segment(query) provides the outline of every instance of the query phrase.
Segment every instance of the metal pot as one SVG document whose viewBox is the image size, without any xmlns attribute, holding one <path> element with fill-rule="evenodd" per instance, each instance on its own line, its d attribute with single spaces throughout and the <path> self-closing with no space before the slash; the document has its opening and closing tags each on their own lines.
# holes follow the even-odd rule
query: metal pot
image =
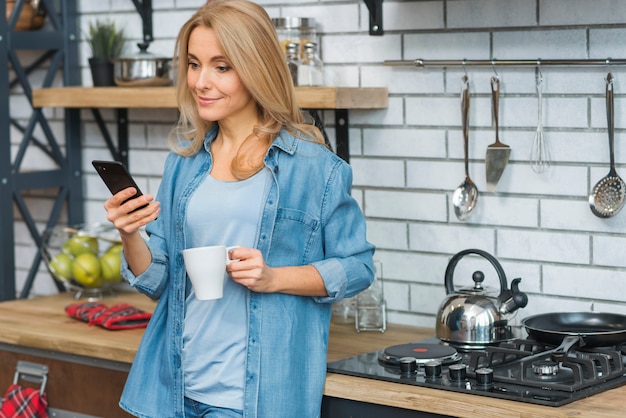
<svg viewBox="0 0 626 418">
<path fill-rule="evenodd" d="M 148 43 L 138 43 L 140 51 L 137 55 L 125 56 L 114 59 L 114 81 L 117 86 L 133 87 L 142 86 L 167 86 L 172 84 L 171 70 L 172 58 L 158 57 L 148 52 L 147 53 Z"/>
<path fill-rule="evenodd" d="M 517 309 L 525 307 L 528 301 L 527 295 L 519 290 L 518 286 L 521 278 L 514 279 L 511 284 L 511 289 L 507 289 L 507 280 L 504 270 L 497 260 L 487 252 L 476 249 L 467 249 L 458 253 L 451 258 L 445 273 L 445 285 L 447 293 L 446 299 L 442 302 L 438 311 L 436 322 L 436 337 L 462 350 L 481 349 L 487 346 L 511 340 L 518 337 L 514 328 L 510 326 L 509 321 L 514 315 Z M 455 291 L 453 281 L 454 269 L 461 258 L 469 254 L 480 255 L 489 261 L 497 272 L 500 283 L 500 289 L 485 288 L 481 285 L 485 277 L 482 271 L 473 272 L 472 278 L 475 283 L 473 287 L 465 288 Z"/>
</svg>

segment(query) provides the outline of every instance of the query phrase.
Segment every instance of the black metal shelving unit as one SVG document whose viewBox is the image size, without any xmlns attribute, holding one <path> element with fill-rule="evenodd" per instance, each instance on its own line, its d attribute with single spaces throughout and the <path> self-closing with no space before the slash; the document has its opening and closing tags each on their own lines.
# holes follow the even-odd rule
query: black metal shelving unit
<svg viewBox="0 0 626 418">
<path fill-rule="evenodd" d="M 57 224 L 63 212 L 67 211 L 67 223 L 74 225 L 84 223 L 82 173 L 80 109 L 67 107 L 64 111 L 64 142 L 57 139 L 42 109 L 32 107 L 32 89 L 51 87 L 60 74 L 63 86 L 76 86 L 81 84 L 78 54 L 79 33 L 76 2 L 72 0 L 40 0 L 47 15 L 47 23 L 43 29 L 31 31 L 13 31 L 25 0 L 17 0 L 11 18 L 0 17 L 0 81 L 0 115 L 0 235 L 2 242 L 0 246 L 0 301 L 17 298 L 15 252 L 15 211 L 17 210 L 28 230 L 35 246 L 40 249 L 42 242 L 42 233 Z M 127 109 L 116 109 L 117 135 L 117 148 L 97 108 L 91 109 L 95 120 L 114 159 L 127 163 L 128 154 Z M 44 225 L 32 216 L 27 197 L 33 190 L 55 190 L 52 208 Z M 38 147 L 58 168 L 38 171 L 22 170 L 25 154 L 30 147 Z M 336 109 L 337 153 L 347 160 L 349 155 L 348 144 L 348 115 L 346 109 Z M 152 0 L 131 0 L 142 20 L 144 42 L 153 42 L 152 23 Z M 370 35 L 382 35 L 382 0 L 364 0 L 370 14 Z M 15 118 L 11 112 L 11 96 L 20 93 L 20 88 L 31 105 L 32 113 L 27 120 Z M 42 261 L 41 254 L 37 251 L 31 262 L 29 271 L 19 297 L 28 298 Z M 19 51 L 32 51 L 39 57 L 27 65 L 21 64 Z M 33 71 L 46 71 L 42 84 L 33 87 L 30 76 Z M 12 129 L 20 133 L 19 144 L 11 136 Z M 0 5 L 6 9 L 6 0 L 0 0 Z M 55 282 L 60 292 L 64 288 Z"/>
<path fill-rule="evenodd" d="M 0 300 L 11 300 L 17 298 L 16 278 L 15 223 L 17 218 L 24 223 L 36 247 L 40 247 L 43 231 L 56 225 L 65 210 L 68 223 L 77 224 L 82 223 L 84 218 L 81 164 L 80 127 L 80 111 L 76 109 L 64 110 L 64 140 L 55 137 L 54 131 L 42 109 L 32 108 L 32 88 L 51 87 L 56 80 L 61 79 L 63 86 L 80 85 L 78 58 L 78 35 L 76 2 L 72 0 L 39 0 L 46 13 L 46 22 L 43 28 L 30 31 L 13 30 L 26 0 L 17 0 L 9 20 L 4 13 L 0 19 L 0 238 Z M 29 204 L 29 197 L 37 195 L 38 190 L 54 190 L 53 203 L 46 222 L 35 218 Z M 56 168 L 38 170 L 31 167 L 26 168 L 24 162 L 28 151 L 34 147 L 51 161 Z M 19 298 L 28 298 L 41 263 L 41 255 L 36 251 Z M 31 105 L 32 111 L 28 117 L 19 118 L 12 113 L 11 103 L 23 94 Z M 43 74 L 41 85 L 34 85 L 33 72 Z M 6 10 L 6 0 L 0 0 L 0 8 Z M 10 136 L 17 131 L 19 138 Z"/>
</svg>

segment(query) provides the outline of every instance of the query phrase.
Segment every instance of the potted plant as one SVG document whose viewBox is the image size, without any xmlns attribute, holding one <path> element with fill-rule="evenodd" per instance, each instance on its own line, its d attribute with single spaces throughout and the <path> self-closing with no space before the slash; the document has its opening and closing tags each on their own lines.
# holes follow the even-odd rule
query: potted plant
<svg viewBox="0 0 626 418">
<path fill-rule="evenodd" d="M 91 56 L 88 61 L 91 69 L 94 86 L 114 86 L 114 72 L 113 59 L 120 56 L 122 53 L 126 40 L 123 28 L 118 28 L 114 22 L 109 20 L 97 20 L 89 24 L 89 28 L 87 36 L 87 41 L 91 49 Z"/>
</svg>

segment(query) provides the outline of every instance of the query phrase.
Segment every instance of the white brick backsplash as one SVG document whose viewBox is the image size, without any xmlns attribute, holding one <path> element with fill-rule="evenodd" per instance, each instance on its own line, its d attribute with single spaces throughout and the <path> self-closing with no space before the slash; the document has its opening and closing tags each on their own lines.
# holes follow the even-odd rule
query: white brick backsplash
<svg viewBox="0 0 626 418">
<path fill-rule="evenodd" d="M 592 238 L 593 252 L 593 265 L 599 266 L 618 267 L 626 267 L 626 258 L 624 254 L 624 250 L 626 243 L 626 238 L 623 236 L 595 236 Z"/>
<path fill-rule="evenodd" d="M 357 87 L 359 87 L 359 68 L 355 66 L 334 65 L 324 65 L 324 84 L 328 86 Z M 374 79 L 369 82 L 363 82 L 362 87 L 378 87 L 382 84 L 378 79 Z M 366 67 L 365 69 L 370 67 Z"/>
<path fill-rule="evenodd" d="M 460 101 L 458 98 L 438 97 L 421 97 L 417 98 L 411 97 L 406 99 L 406 121 L 408 125 L 429 126 L 460 126 L 461 122 L 460 111 Z"/>
<path fill-rule="evenodd" d="M 591 127 L 605 130 L 608 128 L 607 119 L 607 106 L 606 99 L 604 96 L 604 85 L 602 91 L 603 97 L 595 98 L 590 98 L 591 121 Z M 623 100 L 618 97 L 614 99 L 614 125 L 615 129 L 626 128 L 626 106 L 623 105 Z M 614 90 L 615 94 L 620 94 L 618 86 L 614 86 Z M 626 83 L 624 83 L 624 88 L 626 88 Z"/>
<path fill-rule="evenodd" d="M 445 255 L 399 251 L 391 251 L 384 249 L 378 249 L 375 255 L 375 259 L 379 260 L 383 263 L 384 276 L 384 280 L 389 281 L 419 283 L 440 284 L 443 286 L 444 280 L 444 274 L 448 261 L 449 257 Z"/>
<path fill-rule="evenodd" d="M 407 164 L 407 186 L 412 188 L 442 190 L 442 186 L 446 190 L 452 190 L 458 186 L 464 178 L 463 164 L 435 161 L 409 161 Z"/>
<path fill-rule="evenodd" d="M 413 67 L 407 66 L 368 66 L 361 69 L 363 86 L 379 86 L 383 85 L 387 87 L 390 94 L 414 94 L 439 93 L 443 91 L 444 85 L 444 73 L 437 71 L 417 70 Z"/>
<path fill-rule="evenodd" d="M 444 158 L 446 153 L 445 131 L 437 130 L 393 129 L 364 129 L 364 154 L 370 156 L 381 156 L 405 158 L 413 157 L 436 158 Z"/>
<path fill-rule="evenodd" d="M 192 9 L 185 9 L 178 11 L 179 10 L 174 11 L 165 9 L 155 9 L 153 16 L 153 34 L 155 38 L 176 38 L 179 29 L 189 17 L 193 14 L 194 10 Z M 149 50 L 153 53 L 156 53 L 156 50 L 152 50 L 152 45 Z"/>
<path fill-rule="evenodd" d="M 617 40 L 622 40 L 626 34 L 626 29 L 622 28 L 612 28 L 610 29 L 596 29 L 590 30 L 589 39 L 590 58 L 600 59 L 613 58 L 623 58 L 626 54 L 626 46 L 621 42 L 614 42 Z M 623 16 L 614 15 L 619 19 L 623 22 Z M 611 8 L 607 8 L 607 10 L 611 10 Z"/>
<path fill-rule="evenodd" d="M 368 185 L 380 187 L 404 187 L 404 165 L 402 161 L 394 160 L 382 160 L 368 159 L 352 158 L 351 162 L 354 177 L 353 180 L 354 185 Z"/>
<path fill-rule="evenodd" d="M 418 220 L 424 220 L 441 222 L 446 220 L 446 200 L 445 196 L 436 194 L 402 191 L 392 191 L 370 190 L 365 192 L 365 214 L 371 217 L 380 218 Z"/>
<path fill-rule="evenodd" d="M 523 227 L 532 228 L 537 227 L 538 221 L 538 201 L 534 198 L 528 198 L 514 197 L 504 198 L 500 196 L 483 193 L 479 190 L 479 197 L 476 206 L 467 221 L 460 221 L 455 217 L 453 205 L 450 203 L 449 207 L 449 217 L 451 222 L 460 223 L 475 223 L 514 227 Z M 452 203 L 452 189 L 449 196 Z M 515 212 L 515 216 L 510 215 Z M 462 177 L 458 183 L 461 183 Z"/>
<path fill-rule="evenodd" d="M 587 199 L 581 199 L 576 201 L 564 199 L 542 199 L 541 204 L 541 227 L 545 229 L 549 229 L 579 231 L 614 233 L 626 233 L 626 219 L 622 216 L 617 216 L 610 218 L 599 218 L 592 214 L 589 203 Z"/>
<path fill-rule="evenodd" d="M 447 3 L 447 19 L 448 27 L 453 28 L 459 27 L 464 28 L 470 27 L 475 28 L 523 26 L 534 26 L 536 23 L 536 8 L 535 1 L 526 0 L 511 2 L 504 2 L 496 0 L 465 0 L 463 1 L 454 1 Z"/>
<path fill-rule="evenodd" d="M 589 264 L 590 260 L 589 238 L 585 234 L 536 231 L 506 230 L 498 230 L 497 235 L 497 247 L 499 256 L 521 260 Z"/>
<path fill-rule="evenodd" d="M 400 52 L 400 37 L 396 35 L 386 35 L 381 37 L 364 35 L 330 35 L 322 39 L 322 49 L 324 52 L 324 60 L 329 63 L 345 63 L 360 62 L 379 63 L 384 60 L 398 59 Z"/>
<path fill-rule="evenodd" d="M 494 255 L 495 241 L 494 243 L 495 236 L 493 228 L 489 228 L 466 225 L 452 225 L 429 223 L 410 224 L 409 231 L 410 249 L 414 251 L 426 252 L 449 253 L 453 254 L 467 248 L 479 248 Z"/>
<path fill-rule="evenodd" d="M 404 48 L 402 52 L 402 57 L 398 56 L 389 59 L 397 59 L 414 60 L 419 58 L 424 60 L 447 59 L 453 57 L 456 59 L 489 59 L 489 35 L 486 33 L 438 33 L 434 34 L 430 33 L 422 34 L 408 34 L 404 36 Z"/>
<path fill-rule="evenodd" d="M 383 281 L 384 296 L 387 303 L 387 309 L 402 311 L 409 311 L 409 305 L 410 285 L 406 283 L 400 283 L 387 281 Z"/>
<path fill-rule="evenodd" d="M 430 314 L 438 311 L 440 304 L 444 300 L 446 295 L 445 290 L 440 287 L 435 287 L 427 285 L 417 284 L 412 284 L 410 287 L 410 311 L 415 313 Z"/>
<path fill-rule="evenodd" d="M 526 293 L 537 293 L 541 291 L 542 278 L 540 265 L 536 262 L 522 263 L 512 262 L 505 260 L 499 260 L 506 274 L 509 289 L 513 279 L 520 278 L 522 279 L 518 286 L 520 290 Z M 488 285 L 498 287 L 498 282 L 495 277 L 496 283 Z"/>
<path fill-rule="evenodd" d="M 616 10 L 616 2 L 613 0 L 595 0 L 591 2 L 584 0 L 551 0 L 539 2 L 540 9 L 540 24 L 545 25 L 589 24 L 599 24 L 624 23 L 623 15 Z"/>
<path fill-rule="evenodd" d="M 375 221 L 370 220 L 367 224 L 367 239 L 378 248 L 383 248 L 395 250 L 408 250 L 407 231 L 407 225 L 403 222 L 397 222 Z"/>
<path fill-rule="evenodd" d="M 444 3 L 440 1 L 416 1 L 412 2 L 384 2 L 383 6 L 384 28 L 386 31 L 409 30 L 416 28 L 425 29 L 442 29 L 444 26 Z M 369 13 L 366 8 L 363 8 L 367 14 L 362 16 L 362 21 L 367 23 L 369 20 Z"/>
<path fill-rule="evenodd" d="M 623 280 L 623 272 L 613 269 L 607 269 L 583 267 L 544 266 L 544 285 L 543 294 L 548 295 L 567 296 L 577 298 L 594 299 L 598 299 L 623 302 L 626 291 L 626 281 Z M 563 286 L 559 281 L 565 279 L 567 280 L 567 286 Z"/>
<path fill-rule="evenodd" d="M 498 32 L 493 34 L 493 58 L 500 59 L 518 59 L 522 58 L 531 59 L 537 58 L 566 59 L 575 59 L 586 58 L 587 50 L 587 46 L 586 33 L 584 29 L 568 29 L 564 30 L 526 31 L 508 31 Z"/>
<path fill-rule="evenodd" d="M 390 97 L 388 102 L 388 106 L 386 109 L 376 110 L 351 110 L 349 116 L 350 125 L 401 125 L 403 122 L 403 114 L 402 110 L 403 106 L 402 99 Z"/>
<path fill-rule="evenodd" d="M 521 276 L 520 288 L 529 294 L 529 303 L 517 317 L 552 311 L 600 310 L 626 313 L 625 284 L 626 210 L 607 220 L 592 215 L 588 201 L 589 189 L 610 170 L 605 100 L 605 76 L 610 69 L 615 79 L 615 155 L 618 173 L 626 177 L 626 71 L 623 66 L 569 67 L 543 66 L 543 122 L 552 162 L 549 171 L 536 175 L 527 164 L 537 124 L 537 99 L 534 67 L 497 66 L 495 70 L 501 81 L 499 119 L 500 139 L 511 147 L 511 158 L 495 193 L 485 191 L 485 157 L 487 146 L 494 142 L 490 80 L 494 73 L 492 66 L 451 66 L 447 68 L 384 65 L 384 60 L 489 59 L 598 59 L 626 57 L 626 3 L 609 0 L 526 0 L 384 1 L 383 36 L 369 36 L 369 13 L 363 1 L 262 0 L 270 16 L 314 17 L 317 21 L 326 83 L 333 86 L 388 87 L 390 100 L 387 109 L 349 110 L 351 163 L 354 171 L 354 195 L 367 217 L 369 239 L 377 246 L 375 258 L 382 261 L 389 322 L 433 327 L 436 309 L 445 296 L 444 275 L 450 256 L 466 248 L 480 248 L 499 258 L 509 281 Z M 129 109 L 130 169 L 144 193 L 157 193 L 168 148 L 167 137 L 178 116 L 177 109 Z M 84 109 L 81 130 L 86 222 L 105 221 L 104 201 L 110 194 L 91 166 L 91 160 L 110 155 L 89 109 Z M 469 171 L 480 192 L 477 206 L 467 221 L 458 221 L 451 205 L 452 192 L 464 179 L 460 99 L 461 77 L 468 72 L 471 96 L 470 115 Z M 149 52 L 161 55 L 171 54 L 179 26 L 204 0 L 153 0 L 154 38 Z M 89 22 L 96 18 L 112 18 L 126 26 L 131 39 L 127 52 L 133 52 L 141 34 L 140 19 L 129 0 L 79 1 L 81 39 Z M 21 288 L 27 274 L 28 261 L 35 253 L 29 233 L 16 210 L 15 243 L 20 260 L 16 277 Z M 471 286 L 471 274 L 477 269 L 484 270 L 488 287 L 499 286 L 493 268 L 476 256 L 458 263 L 453 282 L 458 286 Z M 28 191 L 26 201 L 41 229 L 48 219 L 56 189 Z M 33 112 L 20 87 L 13 87 L 10 98 L 11 116 L 26 124 Z M 59 143 L 65 143 L 64 109 L 42 108 Z M 55 167 L 42 151 L 33 146 L 25 155 L 22 170 Z M 57 291 L 49 275 L 42 267 L 32 293 L 43 294 Z M 79 53 L 84 86 L 91 85 L 86 41 L 81 40 Z M 334 111 L 320 111 L 330 141 L 335 144 Z M 117 143 L 116 112 L 102 109 L 112 140 Z M 12 155 L 16 154 L 22 133 L 11 127 Z M 35 88 L 42 82 L 45 71 L 37 70 L 29 76 Z M 29 63 L 39 54 L 20 50 L 19 55 Z M 36 137 L 46 142 L 40 126 L 36 127 Z M 61 85 L 61 74 L 56 75 L 54 85 Z"/>
</svg>

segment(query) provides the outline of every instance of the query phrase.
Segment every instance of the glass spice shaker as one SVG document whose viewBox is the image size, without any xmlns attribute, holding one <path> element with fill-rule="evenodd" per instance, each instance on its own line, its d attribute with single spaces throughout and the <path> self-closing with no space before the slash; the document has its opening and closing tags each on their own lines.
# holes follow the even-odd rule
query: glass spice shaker
<svg viewBox="0 0 626 418">
<path fill-rule="evenodd" d="M 298 70 L 298 85 L 303 86 L 323 86 L 323 64 L 318 55 L 317 44 L 314 42 L 306 42 L 304 45 L 304 52 Z"/>
<path fill-rule="evenodd" d="M 298 43 L 290 42 L 286 44 L 286 55 L 287 63 L 289 70 L 294 86 L 298 86 L 298 70 L 300 65 L 300 61 L 298 57 L 299 47 Z"/>
</svg>

